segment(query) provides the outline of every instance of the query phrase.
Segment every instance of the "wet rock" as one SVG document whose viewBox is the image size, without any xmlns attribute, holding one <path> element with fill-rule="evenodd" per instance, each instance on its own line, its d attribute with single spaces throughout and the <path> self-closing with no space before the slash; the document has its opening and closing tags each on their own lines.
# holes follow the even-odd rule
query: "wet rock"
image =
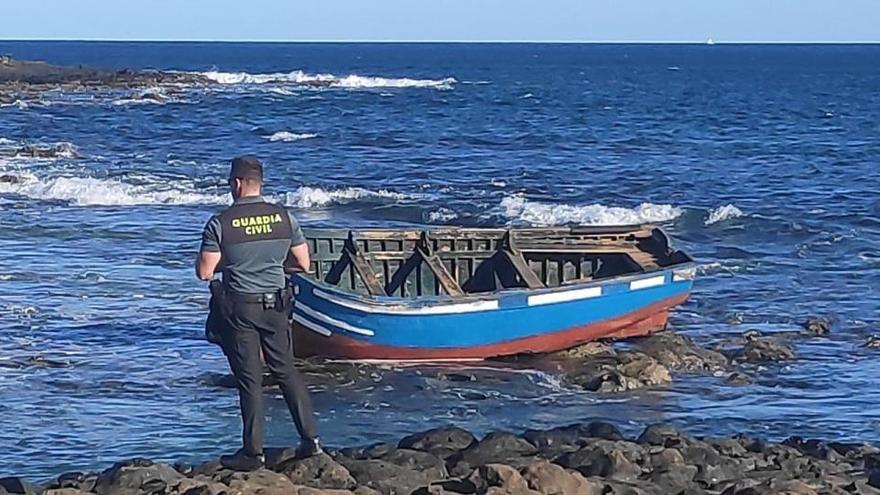
<svg viewBox="0 0 880 495">
<path fill-rule="evenodd" d="M 587 477 L 594 476 L 625 481 L 631 481 L 639 477 L 643 473 L 640 464 L 645 463 L 646 457 L 640 446 L 630 442 L 616 442 L 600 440 L 589 444 L 575 452 L 565 454 L 554 461 L 564 467 L 576 470 Z"/>
<path fill-rule="evenodd" d="M 796 358 L 794 351 L 786 344 L 776 339 L 770 338 L 763 338 L 747 342 L 742 349 L 737 350 L 732 353 L 732 359 L 738 362 L 757 364 L 758 363 L 774 362 L 792 360 Z"/>
<path fill-rule="evenodd" d="M 880 335 L 873 335 L 869 337 L 863 347 L 875 349 L 880 349 Z"/>
<path fill-rule="evenodd" d="M 598 357 L 615 357 L 617 353 L 614 348 L 607 344 L 602 342 L 589 342 L 579 346 L 569 349 L 552 353 L 551 357 L 562 359 L 578 359 L 576 360 L 590 359 Z"/>
<path fill-rule="evenodd" d="M 346 467 L 336 461 L 326 454 L 322 454 L 303 459 L 290 459 L 277 465 L 276 470 L 286 476 L 295 484 L 312 486 L 318 488 L 341 489 L 353 489 L 357 484 L 354 478 Z"/>
<path fill-rule="evenodd" d="M 5 477 L 0 479 L 0 489 L 1 489 L 10 494 L 20 494 L 31 495 L 36 493 L 34 487 L 25 479 L 17 477 Z"/>
<path fill-rule="evenodd" d="M 742 337 L 744 341 L 749 342 L 755 341 L 761 338 L 762 336 L 761 332 L 757 330 L 753 329 L 749 329 L 742 333 Z"/>
<path fill-rule="evenodd" d="M 728 375 L 725 381 L 728 384 L 741 386 L 742 385 L 748 385 L 753 383 L 753 379 L 748 375 L 742 372 L 738 371 L 734 371 Z"/>
<path fill-rule="evenodd" d="M 688 439 L 687 435 L 681 432 L 673 426 L 665 424 L 654 424 L 646 427 L 642 434 L 638 437 L 637 442 L 643 444 L 653 445 L 667 447 L 677 447 L 684 444 Z"/>
<path fill-rule="evenodd" d="M 729 360 L 721 353 L 698 346 L 689 337 L 673 332 L 662 332 L 651 336 L 640 339 L 634 344 L 637 350 L 653 358 L 660 364 L 671 370 L 692 372 L 699 371 L 711 371 L 728 368 Z"/>
<path fill-rule="evenodd" d="M 117 463 L 112 467 L 99 475 L 96 482 L 95 492 L 101 495 L 138 495 L 158 493 L 165 491 L 168 485 L 180 479 L 182 475 L 168 465 L 154 463 L 146 459 L 136 458 Z"/>
<path fill-rule="evenodd" d="M 648 386 L 664 385 L 671 382 L 671 376 L 669 370 L 651 357 L 645 354 L 633 352 L 621 352 L 614 358 L 596 359 L 585 363 L 570 372 L 566 378 L 570 383 L 590 391 L 609 392 L 620 392 L 638 389 Z"/>
<path fill-rule="evenodd" d="M 579 449 L 594 439 L 623 440 L 623 434 L 612 424 L 600 421 L 595 421 L 585 424 L 576 424 L 545 430 L 528 430 L 523 434 L 523 438 L 533 445 L 542 453 L 551 457 L 555 457 L 564 453 L 574 451 Z"/>
<path fill-rule="evenodd" d="M 11 184 L 19 184 L 25 182 L 22 178 L 18 176 L 6 174 L 2 174 L 4 175 L 0 175 L 0 183 Z"/>
<path fill-rule="evenodd" d="M 47 146 L 25 145 L 9 153 L 13 156 L 36 158 L 77 158 L 78 154 L 73 146 L 67 143 L 61 143 L 54 145 Z"/>
<path fill-rule="evenodd" d="M 831 329 L 831 323 L 828 319 L 819 317 L 820 318 L 810 318 L 806 320 L 803 324 L 804 329 L 809 333 L 815 335 L 825 335 L 829 333 Z"/>
<path fill-rule="evenodd" d="M 476 438 L 469 432 L 460 428 L 454 427 L 443 427 L 429 430 L 404 437 L 398 444 L 398 448 L 423 451 L 431 453 L 441 458 L 446 458 L 451 454 L 468 448 L 476 443 Z"/>
<path fill-rule="evenodd" d="M 527 458 L 537 453 L 536 447 L 526 440 L 508 432 L 492 432 L 474 445 L 453 455 L 448 458 L 448 465 L 453 467 L 449 471 L 454 475 L 463 475 L 471 471 L 474 467 L 483 466 L 487 464 L 510 464 L 516 466 L 524 465 L 530 462 Z"/>
<path fill-rule="evenodd" d="M 526 482 L 529 488 L 543 494 L 550 495 L 602 495 L 603 485 L 597 482 L 588 480 L 579 473 L 567 470 L 560 466 L 546 461 L 539 461 L 526 466 L 521 472 L 522 477 Z"/>
</svg>

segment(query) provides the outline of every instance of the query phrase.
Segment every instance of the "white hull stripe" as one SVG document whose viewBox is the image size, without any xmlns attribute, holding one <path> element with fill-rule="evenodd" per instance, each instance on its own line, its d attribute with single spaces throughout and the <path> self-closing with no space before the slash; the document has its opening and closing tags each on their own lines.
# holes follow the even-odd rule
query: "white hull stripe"
<svg viewBox="0 0 880 495">
<path fill-rule="evenodd" d="M 637 280 L 630 282 L 629 286 L 630 290 L 636 290 L 663 285 L 665 282 L 665 275 L 658 276 L 644 279 Z"/>
<path fill-rule="evenodd" d="M 580 289 L 562 292 L 558 292 L 529 296 L 527 301 L 529 306 L 533 306 L 563 302 L 598 297 L 602 295 L 602 287 L 590 287 L 588 288 Z"/>
<path fill-rule="evenodd" d="M 304 318 L 300 315 L 293 313 L 293 320 L 302 325 L 306 328 L 310 330 L 323 336 L 328 337 L 332 335 L 332 332 L 322 326 L 315 323 Z"/>
<path fill-rule="evenodd" d="M 500 307 L 498 300 L 491 300 L 452 304 L 442 304 L 433 306 L 415 307 L 402 306 L 391 307 L 366 304 L 351 300 L 340 298 L 326 292 L 316 289 L 312 291 L 315 296 L 323 299 L 335 304 L 368 313 L 374 313 L 398 315 L 419 315 L 442 314 L 454 314 L 475 312 L 496 310 Z"/>
<path fill-rule="evenodd" d="M 335 327 L 351 332 L 366 336 L 374 336 L 375 334 L 372 330 L 360 328 L 339 320 L 335 319 L 317 311 L 314 309 L 298 301 L 296 301 L 294 310 L 299 311 L 317 320 Z"/>
</svg>

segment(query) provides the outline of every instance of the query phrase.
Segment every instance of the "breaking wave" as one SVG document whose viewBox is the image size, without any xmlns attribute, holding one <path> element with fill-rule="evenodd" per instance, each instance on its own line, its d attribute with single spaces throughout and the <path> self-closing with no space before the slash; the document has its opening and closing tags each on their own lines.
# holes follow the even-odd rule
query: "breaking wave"
<svg viewBox="0 0 880 495">
<path fill-rule="evenodd" d="M 32 174 L 26 173 L 7 177 L 7 181 L 0 181 L 0 193 L 21 195 L 32 199 L 48 201 L 65 201 L 72 205 L 85 206 L 163 205 L 208 204 L 223 204 L 228 203 L 227 195 L 215 195 L 200 193 L 183 185 L 177 187 L 153 185 L 135 185 L 112 179 L 102 179 L 90 177 L 58 177 L 42 179 Z"/>
<path fill-rule="evenodd" d="M 302 186 L 295 191 L 285 195 L 284 203 L 288 206 L 303 208 L 323 207 L 332 204 L 349 202 L 364 199 L 388 199 L 396 201 L 413 198 L 414 196 L 382 189 L 378 190 L 371 190 L 359 187 L 351 187 L 338 189 L 326 190 L 319 187 Z"/>
<path fill-rule="evenodd" d="M 728 205 L 721 206 L 711 211 L 705 223 L 707 226 L 735 218 L 741 217 L 745 214 L 738 208 L 731 204 L 726 204 Z"/>
<path fill-rule="evenodd" d="M 429 223 L 440 223 L 438 224 L 446 223 L 457 218 L 458 218 L 458 214 L 450 209 L 443 207 L 436 210 L 428 212 L 426 216 Z"/>
<path fill-rule="evenodd" d="M 302 71 L 295 71 L 284 73 L 275 73 L 253 74 L 245 72 L 230 72 L 210 71 L 199 73 L 204 77 L 219 84 L 233 85 L 252 84 L 288 84 L 323 87 L 350 88 L 421 88 L 450 89 L 458 81 L 454 78 L 434 79 L 392 78 L 356 75 L 338 76 L 331 74 L 309 74 Z"/>
<path fill-rule="evenodd" d="M 285 131 L 281 131 L 265 137 L 270 141 L 275 142 L 293 142 L 303 140 L 312 139 L 318 137 L 318 135 L 314 133 L 296 133 Z"/>
<path fill-rule="evenodd" d="M 520 195 L 504 198 L 500 205 L 503 216 L 512 223 L 521 223 L 539 226 L 550 226 L 570 224 L 591 225 L 631 225 L 649 223 L 659 223 L 673 220 L 683 213 L 682 209 L 669 205 L 661 204 L 643 203 L 636 208 L 612 207 L 599 204 L 581 205 L 554 204 L 528 200 Z"/>
</svg>

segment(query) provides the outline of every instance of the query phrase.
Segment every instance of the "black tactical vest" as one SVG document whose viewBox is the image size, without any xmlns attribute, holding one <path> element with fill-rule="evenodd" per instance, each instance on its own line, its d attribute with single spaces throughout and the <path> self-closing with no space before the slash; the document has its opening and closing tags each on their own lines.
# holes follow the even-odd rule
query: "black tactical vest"
<svg viewBox="0 0 880 495">
<path fill-rule="evenodd" d="M 222 258 L 223 284 L 230 291 L 240 293 L 266 293 L 285 287 L 285 278 L 283 264 L 290 250 L 293 230 L 290 218 L 284 207 L 260 201 L 235 204 L 223 212 L 218 216 L 220 223 L 220 246 Z"/>
<path fill-rule="evenodd" d="M 287 212 L 283 207 L 265 202 L 235 204 L 219 215 L 221 226 L 221 249 L 236 244 L 267 240 L 290 240 L 292 235 L 292 226 Z"/>
</svg>

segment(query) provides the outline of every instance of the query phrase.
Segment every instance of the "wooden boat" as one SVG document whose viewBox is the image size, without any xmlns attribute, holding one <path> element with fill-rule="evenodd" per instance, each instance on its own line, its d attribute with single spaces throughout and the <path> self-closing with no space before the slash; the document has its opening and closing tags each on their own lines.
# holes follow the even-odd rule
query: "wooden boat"
<svg viewBox="0 0 880 495">
<path fill-rule="evenodd" d="M 559 351 L 591 340 L 646 335 L 665 328 L 669 310 L 687 300 L 695 274 L 695 264 L 687 254 L 670 248 L 667 236 L 659 229 L 648 226 L 499 229 L 443 228 L 428 230 L 306 230 L 306 235 L 313 255 L 312 272 L 292 274 L 295 298 L 293 316 L 295 351 L 300 356 L 320 355 L 356 360 L 430 361 L 477 360 L 506 355 Z"/>
</svg>

